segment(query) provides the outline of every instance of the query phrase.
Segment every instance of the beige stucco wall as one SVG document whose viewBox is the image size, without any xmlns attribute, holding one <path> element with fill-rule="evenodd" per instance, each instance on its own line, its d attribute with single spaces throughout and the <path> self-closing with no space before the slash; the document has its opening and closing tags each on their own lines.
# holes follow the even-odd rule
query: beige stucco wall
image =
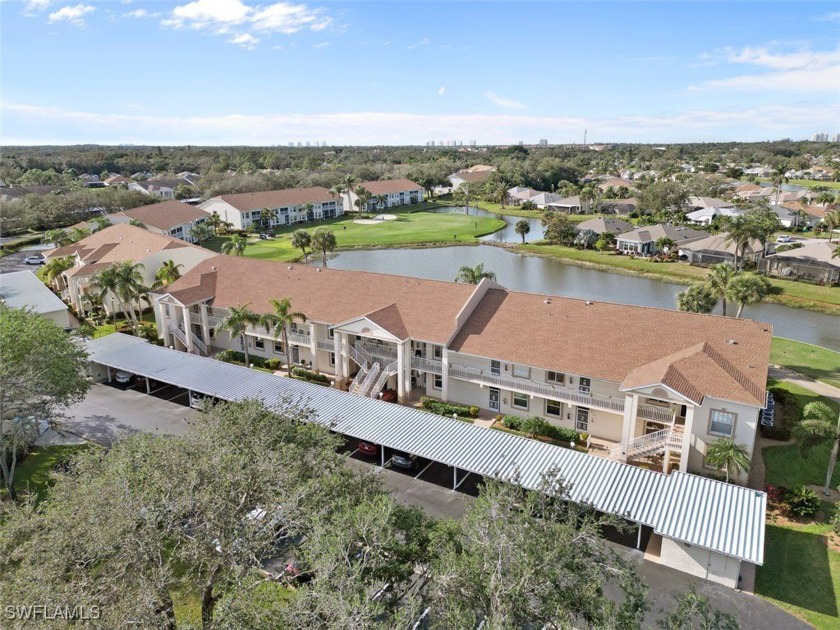
<svg viewBox="0 0 840 630">
<path fill-rule="evenodd" d="M 733 588 L 737 588 L 741 561 L 725 555 L 682 543 L 663 537 L 660 555 L 660 563 L 664 565 L 701 578 Z"/>
<path fill-rule="evenodd" d="M 733 439 L 736 443 L 745 446 L 752 458 L 757 427 L 759 410 L 746 405 L 718 400 L 706 397 L 700 407 L 696 408 L 690 438 L 691 447 L 689 453 L 688 471 L 700 474 L 710 474 L 715 470 L 703 466 L 707 446 L 721 437 L 708 433 L 711 410 L 715 409 L 730 412 L 737 414 Z M 748 472 L 739 476 L 738 483 L 746 483 Z"/>
</svg>

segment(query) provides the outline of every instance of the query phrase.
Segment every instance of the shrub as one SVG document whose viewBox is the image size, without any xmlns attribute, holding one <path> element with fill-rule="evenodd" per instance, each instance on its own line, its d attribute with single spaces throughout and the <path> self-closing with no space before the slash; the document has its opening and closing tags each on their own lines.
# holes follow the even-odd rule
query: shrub
<svg viewBox="0 0 840 630">
<path fill-rule="evenodd" d="M 393 403 L 397 402 L 398 398 L 398 394 L 396 390 L 392 389 L 387 389 L 387 388 L 382 391 L 381 399 L 384 401 Z"/>
<path fill-rule="evenodd" d="M 470 406 L 469 409 L 469 415 L 474 418 L 478 416 L 480 412 L 480 408 L 476 406 Z"/>
<path fill-rule="evenodd" d="M 267 368 L 274 370 L 280 369 L 281 363 L 280 359 L 274 358 L 266 360 L 265 364 Z"/>
<path fill-rule="evenodd" d="M 322 384 L 329 384 L 329 379 L 326 375 L 310 371 L 300 367 L 293 367 L 291 371 L 292 375 L 296 376 L 305 380 Z"/>
<path fill-rule="evenodd" d="M 513 430 L 520 430 L 524 419 L 520 417 L 512 415 L 506 415 L 502 420 L 502 425 L 507 428 Z"/>
<path fill-rule="evenodd" d="M 790 512 L 799 516 L 812 516 L 819 510 L 821 502 L 819 498 L 815 492 L 809 488 L 801 485 L 794 487 L 784 498 Z"/>
<path fill-rule="evenodd" d="M 470 407 L 448 403 L 428 397 L 423 397 L 421 400 L 421 406 L 425 409 L 433 413 L 446 416 L 451 416 L 456 413 L 459 417 L 476 417 L 478 414 L 478 407 Z"/>
<path fill-rule="evenodd" d="M 576 430 L 569 428 L 552 426 L 553 432 L 552 430 L 553 435 L 549 436 L 557 440 L 571 443 L 572 442 L 578 442 L 578 434 Z"/>
<path fill-rule="evenodd" d="M 586 444 L 589 439 L 590 435 L 586 432 L 582 432 L 578 434 L 578 442 L 582 444 Z"/>
<path fill-rule="evenodd" d="M 765 486 L 765 491 L 768 497 L 768 501 L 772 503 L 779 504 L 783 501 L 785 491 L 782 487 L 774 486 L 769 484 Z"/>
<path fill-rule="evenodd" d="M 771 427 L 760 425 L 760 433 L 762 437 L 769 440 L 786 441 L 791 438 L 791 433 L 789 429 L 783 426 L 777 424 Z"/>
<path fill-rule="evenodd" d="M 521 430 L 532 437 L 542 436 L 549 437 L 554 427 L 540 417 L 533 416 L 524 420 L 521 424 Z"/>
<path fill-rule="evenodd" d="M 835 534 L 840 535 L 840 502 L 835 503 L 835 511 L 833 515 L 830 520 L 833 530 Z"/>
</svg>

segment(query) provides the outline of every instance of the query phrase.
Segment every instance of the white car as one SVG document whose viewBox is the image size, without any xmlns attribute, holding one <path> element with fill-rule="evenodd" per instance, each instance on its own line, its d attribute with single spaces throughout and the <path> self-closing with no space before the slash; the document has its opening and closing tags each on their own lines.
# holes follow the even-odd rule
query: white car
<svg viewBox="0 0 840 630">
<path fill-rule="evenodd" d="M 23 260 L 24 264 L 29 265 L 41 265 L 45 264 L 46 260 L 41 254 L 37 255 L 28 256 Z"/>
<path fill-rule="evenodd" d="M 134 376 L 132 374 L 124 371 L 118 371 L 115 376 L 116 383 L 128 384 Z"/>
<path fill-rule="evenodd" d="M 789 243 L 793 242 L 793 240 L 791 236 L 787 235 L 780 235 L 776 240 L 777 243 Z"/>
</svg>

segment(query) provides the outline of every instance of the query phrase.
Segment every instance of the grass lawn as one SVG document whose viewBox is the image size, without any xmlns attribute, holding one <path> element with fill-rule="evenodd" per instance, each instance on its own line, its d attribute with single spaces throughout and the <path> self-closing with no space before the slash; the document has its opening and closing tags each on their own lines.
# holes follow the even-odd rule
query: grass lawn
<svg viewBox="0 0 840 630">
<path fill-rule="evenodd" d="M 301 228 L 311 233 L 317 228 L 326 225 L 335 233 L 339 250 L 357 248 L 407 246 L 430 244 L 471 244 L 477 242 L 478 237 L 494 232 L 504 227 L 504 221 L 491 217 L 479 217 L 456 214 L 415 211 L 418 206 L 411 206 L 412 211 L 391 209 L 387 213 L 396 215 L 398 219 L 370 225 L 354 223 L 355 216 L 344 217 L 314 225 L 308 224 L 287 227 L 275 232 L 277 236 L 269 241 L 251 237 L 245 251 L 246 256 L 255 258 L 288 261 L 302 258 L 301 250 L 291 247 L 291 233 Z M 227 237 L 214 237 L 202 245 L 219 252 Z M 440 204 L 427 204 L 437 208 Z"/>
<path fill-rule="evenodd" d="M 832 190 L 840 190 L 840 182 L 820 181 L 805 179 L 790 179 L 785 183 L 808 188 L 820 187 L 820 186 L 828 188 Z M 768 182 L 771 180 L 764 178 L 759 178 L 763 181 Z"/>
<path fill-rule="evenodd" d="M 756 580 L 756 594 L 766 598 L 818 628 L 827 630 L 840 628 L 840 553 L 827 547 L 827 535 L 831 535 L 831 527 L 823 522 L 806 525 L 792 524 L 768 523 L 766 530 L 765 555 L 765 564 L 758 568 Z"/>
<path fill-rule="evenodd" d="M 521 250 L 536 254 L 549 256 L 575 264 L 637 275 L 652 277 L 678 283 L 688 284 L 703 280 L 708 273 L 708 269 L 681 263 L 658 263 L 609 252 L 600 253 L 594 250 L 581 250 L 571 247 L 543 244 L 529 244 L 517 246 Z M 805 283 L 768 277 L 769 281 L 776 291 L 768 297 L 767 301 L 775 302 L 796 308 L 803 308 L 834 315 L 840 315 L 840 288 L 813 285 Z"/>
<path fill-rule="evenodd" d="M 772 343 L 770 359 L 772 363 L 783 366 L 815 379 L 840 388 L 840 353 L 817 346 L 784 338 L 774 337 Z"/>
<path fill-rule="evenodd" d="M 117 330 L 126 327 L 130 327 L 130 320 L 118 317 L 116 320 L 116 328 L 114 325 L 114 318 L 109 318 L 96 328 L 92 338 L 99 338 L 113 333 Z M 155 319 L 153 311 L 142 315 L 140 320 L 154 323 Z"/>
<path fill-rule="evenodd" d="M 56 445 L 35 449 L 17 466 L 15 476 L 15 487 L 20 496 L 26 493 L 33 493 L 42 498 L 52 483 L 50 475 L 55 466 L 81 450 L 87 448 L 86 445 L 70 445 L 60 446 Z M 6 488 L 0 488 L 0 500 L 8 499 Z"/>
</svg>

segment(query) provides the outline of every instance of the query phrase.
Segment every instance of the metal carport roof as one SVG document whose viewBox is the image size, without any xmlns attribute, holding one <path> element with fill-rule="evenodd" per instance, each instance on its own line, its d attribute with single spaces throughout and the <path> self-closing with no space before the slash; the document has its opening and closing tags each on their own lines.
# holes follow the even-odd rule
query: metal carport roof
<svg viewBox="0 0 840 630">
<path fill-rule="evenodd" d="M 756 564 L 763 564 L 765 493 L 686 473 L 663 474 L 449 418 L 379 400 L 351 395 L 339 390 L 282 377 L 158 346 L 128 335 L 114 334 L 87 342 L 90 361 L 225 400 L 261 399 L 269 406 L 283 405 L 290 399 L 302 401 L 312 412 L 316 421 L 346 435 L 410 453 L 483 476 L 509 479 L 516 473 L 522 486 L 536 490 L 543 475 L 555 468 L 567 484 L 569 499 L 650 527 L 662 535 Z"/>
</svg>

